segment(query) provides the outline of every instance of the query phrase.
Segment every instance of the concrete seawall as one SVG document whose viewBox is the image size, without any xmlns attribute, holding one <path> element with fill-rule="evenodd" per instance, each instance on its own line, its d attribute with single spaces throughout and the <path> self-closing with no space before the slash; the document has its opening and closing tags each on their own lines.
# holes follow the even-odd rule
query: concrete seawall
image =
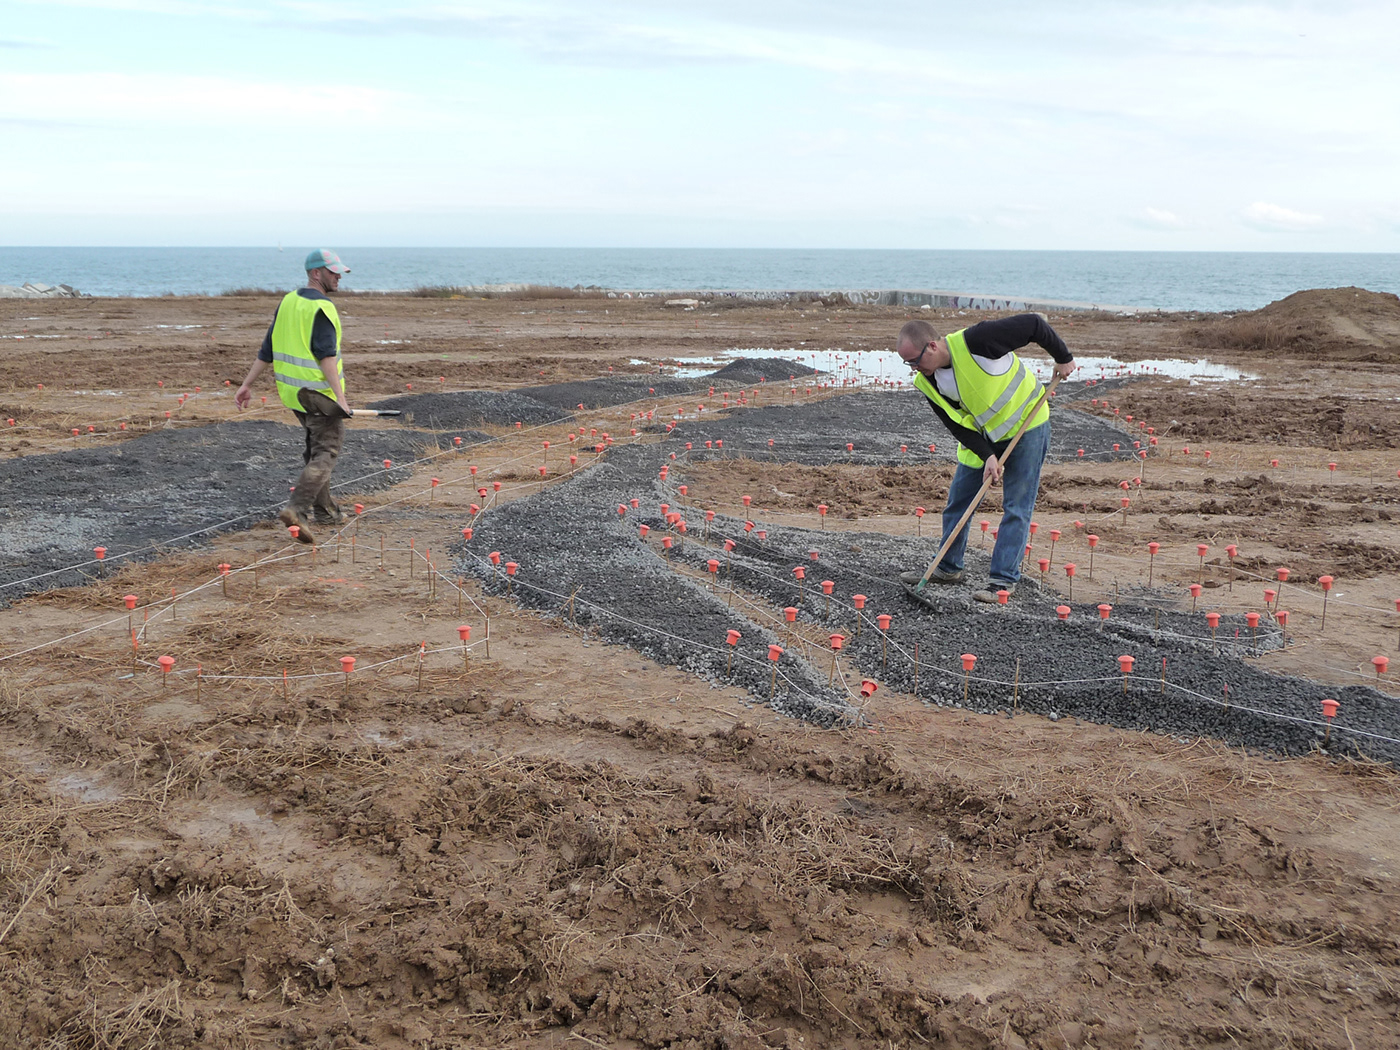
<svg viewBox="0 0 1400 1050">
<path fill-rule="evenodd" d="M 1112 304 L 1010 296 L 971 294 L 931 290 L 780 290 L 711 289 L 702 291 L 685 290 L 608 291 L 609 298 L 688 298 L 707 302 L 721 298 L 759 301 L 808 300 L 840 297 L 854 304 L 1000 311 L 1066 312 L 1100 311 L 1126 315 L 1160 312 L 1153 308 L 1124 306 Z"/>
</svg>

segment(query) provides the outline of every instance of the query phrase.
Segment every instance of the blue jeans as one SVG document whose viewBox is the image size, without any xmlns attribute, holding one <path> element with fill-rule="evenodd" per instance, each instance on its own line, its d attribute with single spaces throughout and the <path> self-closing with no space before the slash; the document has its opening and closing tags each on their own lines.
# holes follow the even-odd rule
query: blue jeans
<svg viewBox="0 0 1400 1050">
<path fill-rule="evenodd" d="M 1029 525 L 1038 491 L 1041 468 L 1050 446 L 1050 425 L 1049 421 L 1025 432 L 1003 467 L 1002 487 L 1004 509 L 992 555 L 989 574 L 992 583 L 1016 584 L 1021 577 L 1020 569 L 1029 532 Z M 947 506 L 942 517 L 944 542 L 975 497 L 983 482 L 983 470 L 959 463 L 950 487 Z M 970 520 L 949 548 L 938 568 L 951 574 L 963 570 L 965 549 L 971 525 Z"/>
</svg>

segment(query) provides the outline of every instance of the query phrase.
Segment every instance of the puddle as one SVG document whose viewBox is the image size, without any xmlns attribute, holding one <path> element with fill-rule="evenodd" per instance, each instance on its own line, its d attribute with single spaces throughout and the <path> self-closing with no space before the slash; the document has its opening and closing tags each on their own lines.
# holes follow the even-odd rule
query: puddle
<svg viewBox="0 0 1400 1050">
<path fill-rule="evenodd" d="M 417 734 L 413 730 L 403 731 L 395 729 L 364 729 L 361 735 L 367 740 L 379 746 L 386 747 L 400 747 L 417 739 Z"/>
<path fill-rule="evenodd" d="M 1153 359 L 1131 362 L 1123 362 L 1111 357 L 1076 357 L 1080 367 L 1073 378 L 1109 378 L 1133 375 L 1155 375 L 1188 380 L 1193 384 L 1203 382 L 1228 382 L 1259 379 L 1258 375 L 1203 359 L 1192 360 L 1178 359 Z"/>
<path fill-rule="evenodd" d="M 75 772 L 51 779 L 50 785 L 55 792 L 69 798 L 73 798 L 85 803 L 105 802 L 118 800 L 121 796 L 119 792 L 111 786 L 99 783 L 94 777 Z"/>
<path fill-rule="evenodd" d="M 694 378 L 703 376 L 736 359 L 778 358 L 803 364 L 839 379 L 843 385 L 882 385 L 899 387 L 908 385 L 909 369 L 894 351 L 848 351 L 842 348 L 810 349 L 800 346 L 784 348 L 733 348 L 718 356 L 679 358 L 662 366 L 663 375 L 678 378 Z M 1187 380 L 1193 384 L 1207 382 L 1227 382 L 1258 379 L 1257 375 L 1207 360 L 1164 359 L 1124 362 L 1111 357 L 1090 356 L 1075 358 L 1079 366 L 1074 379 L 1101 379 L 1130 376 L 1156 375 Z M 1024 358 L 1041 379 L 1047 379 L 1053 363 L 1032 346 Z M 655 364 L 643 359 L 632 359 L 632 364 Z"/>
<path fill-rule="evenodd" d="M 189 819 L 170 823 L 170 827 L 184 838 L 201 838 L 216 841 L 227 841 L 237 830 L 263 839 L 276 835 L 283 837 L 286 833 L 275 820 L 261 814 L 250 804 L 221 804 L 212 802 L 199 804 L 197 813 Z"/>
</svg>

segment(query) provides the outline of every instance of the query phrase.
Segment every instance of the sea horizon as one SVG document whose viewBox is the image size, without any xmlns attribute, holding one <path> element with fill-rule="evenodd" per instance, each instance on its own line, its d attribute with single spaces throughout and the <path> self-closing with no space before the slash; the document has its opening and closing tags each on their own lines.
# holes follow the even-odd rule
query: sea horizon
<svg viewBox="0 0 1400 1050">
<path fill-rule="evenodd" d="M 331 246 L 352 269 L 342 285 L 347 292 L 406 292 L 425 287 L 475 288 L 522 285 L 637 291 L 935 291 L 1018 300 L 1056 301 L 1171 311 L 1233 311 L 1255 309 L 1303 289 L 1354 286 L 1382 292 L 1400 293 L 1400 253 L 1115 250 L 652 248 L 481 248 Z M 66 284 L 86 295 L 105 297 L 156 297 L 164 295 L 215 295 L 238 289 L 288 290 L 301 284 L 301 262 L 311 246 L 47 247 L 0 247 L 0 285 Z"/>
</svg>

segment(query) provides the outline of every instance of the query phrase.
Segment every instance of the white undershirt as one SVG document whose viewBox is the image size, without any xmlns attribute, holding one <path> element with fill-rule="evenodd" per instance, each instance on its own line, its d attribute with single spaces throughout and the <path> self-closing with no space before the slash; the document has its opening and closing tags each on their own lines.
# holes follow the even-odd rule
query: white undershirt
<svg viewBox="0 0 1400 1050">
<path fill-rule="evenodd" d="M 951 367 L 936 369 L 933 377 L 937 388 L 944 397 L 960 404 L 961 400 L 953 368 Z M 1009 354 L 997 359 L 991 359 L 976 355 L 968 355 L 987 375 L 998 376 L 1008 373 L 1012 368 L 1013 354 Z"/>
</svg>

